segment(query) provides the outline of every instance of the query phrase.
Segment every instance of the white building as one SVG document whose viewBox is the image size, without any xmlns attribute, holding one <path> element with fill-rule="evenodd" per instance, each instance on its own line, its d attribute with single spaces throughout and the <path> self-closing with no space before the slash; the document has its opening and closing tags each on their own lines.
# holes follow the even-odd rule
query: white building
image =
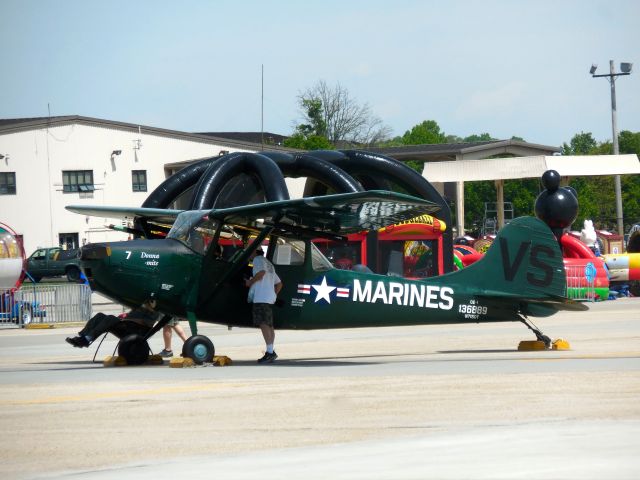
<svg viewBox="0 0 640 480">
<path fill-rule="evenodd" d="M 91 242 L 124 240 L 128 235 L 106 228 L 115 221 L 111 219 L 86 217 L 68 212 L 64 207 L 73 204 L 116 206 L 140 206 L 151 192 L 172 173 L 165 165 L 191 161 L 236 151 L 255 152 L 261 149 L 260 144 L 242 142 L 202 135 L 79 116 L 0 120 L 0 221 L 10 226 L 22 237 L 26 254 L 30 255 L 38 247 L 64 245 L 75 247 Z"/>
</svg>

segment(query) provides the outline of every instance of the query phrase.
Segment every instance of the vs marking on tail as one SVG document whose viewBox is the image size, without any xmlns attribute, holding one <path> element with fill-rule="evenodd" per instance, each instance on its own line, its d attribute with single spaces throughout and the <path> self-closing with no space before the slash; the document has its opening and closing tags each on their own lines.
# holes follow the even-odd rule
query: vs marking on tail
<svg viewBox="0 0 640 480">
<path fill-rule="evenodd" d="M 543 276 L 539 277 L 530 272 L 527 273 L 526 278 L 527 282 L 538 287 L 545 287 L 551 285 L 554 274 L 552 266 L 544 260 L 545 256 L 552 259 L 555 258 L 555 252 L 550 248 L 544 245 L 535 245 L 531 248 L 531 241 L 524 241 L 520 243 L 513 262 L 510 259 L 509 248 L 507 240 L 503 237 L 499 238 L 503 270 L 505 280 L 512 282 L 520 269 L 522 262 L 529 250 L 529 262 L 534 267 L 540 270 Z"/>
</svg>

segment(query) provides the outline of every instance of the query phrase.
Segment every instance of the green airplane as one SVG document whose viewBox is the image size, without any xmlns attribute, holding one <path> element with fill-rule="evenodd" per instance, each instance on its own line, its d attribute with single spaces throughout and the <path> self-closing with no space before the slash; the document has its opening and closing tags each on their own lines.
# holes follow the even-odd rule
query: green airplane
<svg viewBox="0 0 640 480">
<path fill-rule="evenodd" d="M 373 274 L 365 269 L 337 270 L 311 241 L 318 238 L 344 240 L 347 234 L 379 228 L 439 210 L 432 202 L 402 194 L 384 191 L 367 191 L 290 200 L 213 210 L 177 210 L 138 208 L 67 206 L 68 210 L 85 215 L 142 220 L 148 228 L 169 229 L 166 238 L 90 244 L 81 249 L 81 264 L 93 289 L 122 304 L 135 308 L 150 298 L 156 299 L 157 309 L 165 315 L 146 336 L 132 335 L 120 341 L 119 352 L 132 364 L 145 362 L 149 352 L 147 340 L 174 316 L 188 318 L 192 335 L 183 346 L 183 355 L 199 363 L 211 361 L 216 351 L 210 339 L 197 333 L 197 321 L 240 327 L 252 327 L 251 310 L 244 281 L 250 253 L 263 245 L 268 245 L 267 253 L 284 285 L 273 313 L 275 329 L 317 329 L 516 321 L 524 323 L 549 348 L 551 341 L 529 322 L 528 317 L 546 317 L 560 310 L 585 310 L 583 305 L 565 298 L 566 283 L 561 251 L 549 227 L 538 218 L 524 217 L 513 220 L 499 234 L 484 258 L 461 271 L 419 280 Z"/>
</svg>

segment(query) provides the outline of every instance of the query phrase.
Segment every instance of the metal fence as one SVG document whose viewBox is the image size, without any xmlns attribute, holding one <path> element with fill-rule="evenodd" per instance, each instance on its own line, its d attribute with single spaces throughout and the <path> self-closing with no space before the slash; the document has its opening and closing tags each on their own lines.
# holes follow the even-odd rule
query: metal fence
<svg viewBox="0 0 640 480">
<path fill-rule="evenodd" d="M 0 304 L 0 326 L 16 326 L 23 327 L 27 325 L 68 323 L 69 322 L 86 322 L 92 314 L 91 290 L 88 285 L 80 284 L 50 285 L 23 285 L 19 290 L 9 290 L 1 293 L 2 298 Z"/>
<path fill-rule="evenodd" d="M 588 263 L 587 266 L 577 265 L 565 265 L 565 269 L 567 282 L 567 297 L 571 299 L 578 300 L 595 302 L 597 298 L 595 284 L 595 267 Z M 593 272 L 589 267 L 593 268 Z"/>
</svg>

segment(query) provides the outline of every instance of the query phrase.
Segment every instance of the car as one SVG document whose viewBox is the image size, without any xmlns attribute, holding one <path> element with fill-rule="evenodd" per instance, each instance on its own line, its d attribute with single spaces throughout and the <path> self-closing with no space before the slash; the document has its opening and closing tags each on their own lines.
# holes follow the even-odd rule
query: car
<svg viewBox="0 0 640 480">
<path fill-rule="evenodd" d="M 69 282 L 78 283 L 81 279 L 81 271 L 79 263 L 79 249 L 64 250 L 60 247 L 38 248 L 27 260 L 26 270 L 28 274 L 27 277 L 31 279 L 35 282 L 39 282 L 43 277 L 49 277 L 66 276 Z"/>
<path fill-rule="evenodd" d="M 12 289 L 1 294 L 0 305 L 0 322 L 4 323 L 11 322 L 24 326 L 29 324 L 36 318 L 43 319 L 46 315 L 46 309 L 37 301 L 27 301 L 16 299 L 16 290 Z"/>
</svg>

